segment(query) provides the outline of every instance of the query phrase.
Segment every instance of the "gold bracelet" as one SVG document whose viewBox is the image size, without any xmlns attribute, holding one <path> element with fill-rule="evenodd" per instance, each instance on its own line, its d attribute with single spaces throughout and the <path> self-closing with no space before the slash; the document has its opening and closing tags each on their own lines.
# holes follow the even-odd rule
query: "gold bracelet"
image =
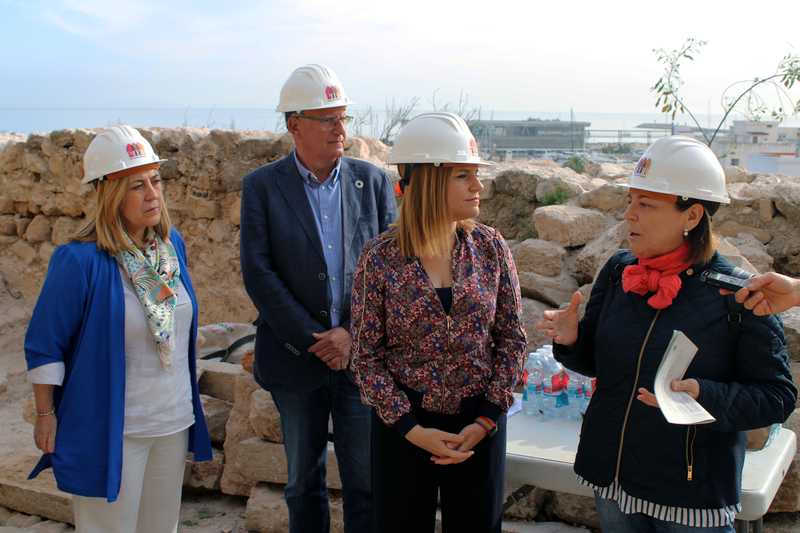
<svg viewBox="0 0 800 533">
<path fill-rule="evenodd" d="M 55 415 L 55 409 L 54 407 L 50 409 L 50 410 L 42 412 L 36 411 L 36 416 L 39 417 L 47 416 L 51 416 Z"/>
</svg>

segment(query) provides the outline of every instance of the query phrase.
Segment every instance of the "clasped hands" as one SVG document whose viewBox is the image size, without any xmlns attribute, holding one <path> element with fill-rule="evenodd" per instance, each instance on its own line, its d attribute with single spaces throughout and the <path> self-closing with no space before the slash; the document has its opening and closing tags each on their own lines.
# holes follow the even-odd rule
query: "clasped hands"
<svg viewBox="0 0 800 533">
<path fill-rule="evenodd" d="M 475 454 L 473 449 L 487 434 L 486 430 L 476 422 L 468 425 L 458 434 L 451 433 L 432 428 L 426 428 L 419 425 L 414 426 L 406 435 L 406 439 L 418 447 L 432 453 L 431 461 L 438 465 L 444 465 L 457 464 L 465 461 Z"/>
</svg>

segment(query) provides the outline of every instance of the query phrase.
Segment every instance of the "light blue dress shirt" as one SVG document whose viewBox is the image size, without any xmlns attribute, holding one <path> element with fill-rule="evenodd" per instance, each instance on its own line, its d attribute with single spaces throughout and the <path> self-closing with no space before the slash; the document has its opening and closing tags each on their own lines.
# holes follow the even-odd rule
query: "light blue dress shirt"
<svg viewBox="0 0 800 533">
<path fill-rule="evenodd" d="M 329 311 L 331 319 L 331 327 L 339 327 L 344 293 L 344 259 L 343 238 L 341 182 L 340 178 L 341 158 L 325 180 L 321 181 L 307 168 L 300 161 L 295 151 L 293 157 L 299 173 L 303 180 L 304 189 L 313 213 L 321 243 L 328 273 L 327 279 L 331 301 L 331 307 Z"/>
</svg>

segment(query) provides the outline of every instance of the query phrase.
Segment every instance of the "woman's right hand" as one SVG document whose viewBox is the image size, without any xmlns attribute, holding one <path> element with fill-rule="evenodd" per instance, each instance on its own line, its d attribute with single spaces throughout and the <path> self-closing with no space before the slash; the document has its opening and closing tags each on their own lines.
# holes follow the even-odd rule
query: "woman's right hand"
<svg viewBox="0 0 800 533">
<path fill-rule="evenodd" d="M 572 296 L 569 304 L 564 310 L 556 310 L 544 311 L 543 319 L 536 325 L 537 330 L 545 332 L 550 337 L 557 343 L 562 345 L 569 346 L 573 345 L 577 341 L 578 335 L 578 313 L 579 307 L 583 299 L 582 295 L 579 291 L 575 291 Z"/>
<path fill-rule="evenodd" d="M 34 428 L 34 435 L 35 445 L 44 453 L 53 453 L 55 449 L 55 439 L 57 427 L 57 420 L 54 414 L 53 415 L 37 416 Z"/>
<path fill-rule="evenodd" d="M 474 454 L 473 450 L 465 451 L 459 451 L 455 449 L 464 441 L 464 436 L 446 432 L 433 428 L 425 428 L 419 425 L 415 425 L 406 435 L 406 439 L 416 446 L 429 452 L 436 458 L 448 458 L 452 460 L 452 464 L 463 462 Z"/>
</svg>

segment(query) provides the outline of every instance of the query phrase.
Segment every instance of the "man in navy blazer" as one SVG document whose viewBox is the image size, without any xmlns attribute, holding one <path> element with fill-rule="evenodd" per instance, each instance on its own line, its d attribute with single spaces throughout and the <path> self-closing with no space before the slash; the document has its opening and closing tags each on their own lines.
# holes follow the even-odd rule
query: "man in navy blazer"
<svg viewBox="0 0 800 533">
<path fill-rule="evenodd" d="M 334 72 L 322 65 L 307 65 L 294 71 L 282 88 L 278 111 L 285 113 L 287 128 L 295 143 L 294 151 L 280 160 L 262 167 L 243 178 L 240 245 L 244 285 L 259 313 L 255 352 L 254 377 L 262 387 L 270 391 L 280 413 L 289 477 L 285 492 L 292 533 L 328 533 L 330 520 L 325 474 L 329 417 L 333 419 L 334 446 L 342 482 L 346 533 L 369 532 L 371 515 L 370 457 L 370 411 L 360 400 L 359 391 L 348 368 L 350 352 L 350 296 L 356 264 L 364 243 L 387 229 L 397 213 L 392 187 L 385 172 L 371 164 L 343 156 L 347 122 L 346 107 L 350 102 Z"/>
</svg>

